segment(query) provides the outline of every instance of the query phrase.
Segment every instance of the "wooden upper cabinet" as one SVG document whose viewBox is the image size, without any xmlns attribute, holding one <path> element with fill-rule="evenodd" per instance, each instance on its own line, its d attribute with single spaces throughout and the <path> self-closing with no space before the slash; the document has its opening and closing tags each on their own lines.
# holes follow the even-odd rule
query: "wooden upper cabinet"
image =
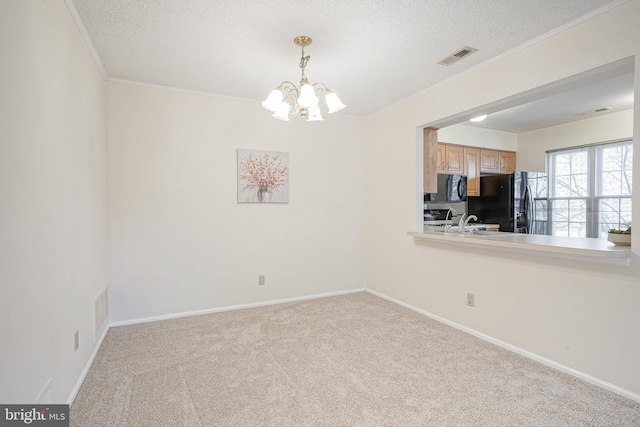
<svg viewBox="0 0 640 427">
<path fill-rule="evenodd" d="M 516 152 L 500 152 L 500 172 L 508 174 L 514 172 L 516 168 Z"/>
<path fill-rule="evenodd" d="M 437 173 L 450 174 L 463 174 L 464 168 L 464 147 L 460 146 L 443 143 L 437 143 L 437 150 L 436 160 L 437 168 Z"/>
<path fill-rule="evenodd" d="M 445 173 L 450 174 L 464 174 L 464 148 L 461 146 L 450 145 L 446 145 Z"/>
<path fill-rule="evenodd" d="M 467 177 L 467 196 L 471 197 L 480 196 L 480 149 L 474 148 L 464 147 L 464 161 L 465 169 L 464 173 Z"/>
<path fill-rule="evenodd" d="M 515 171 L 516 157 L 516 152 L 475 148 L 477 147 L 449 144 L 438 141 L 438 128 L 424 128 L 423 141 L 424 156 L 423 161 L 423 193 L 437 193 L 437 173 L 467 175 L 467 195 L 471 197 L 480 196 L 480 173 L 511 173 Z"/>
<path fill-rule="evenodd" d="M 446 173 L 446 146 L 443 144 L 438 143 L 437 146 L 437 158 L 436 162 L 437 166 L 437 173 Z"/>
<path fill-rule="evenodd" d="M 515 152 L 492 150 L 488 150 L 482 149 L 480 155 L 480 172 L 485 173 L 511 173 L 515 171 L 516 156 Z"/>
<path fill-rule="evenodd" d="M 494 150 L 488 150 L 482 149 L 481 152 L 480 167 L 480 171 L 484 173 L 499 173 L 500 171 L 499 152 Z"/>
</svg>

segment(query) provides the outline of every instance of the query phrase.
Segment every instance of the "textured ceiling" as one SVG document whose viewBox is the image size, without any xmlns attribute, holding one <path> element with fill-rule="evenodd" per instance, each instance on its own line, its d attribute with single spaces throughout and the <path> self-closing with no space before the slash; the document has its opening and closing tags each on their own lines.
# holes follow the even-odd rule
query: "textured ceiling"
<svg viewBox="0 0 640 427">
<path fill-rule="evenodd" d="M 108 78 L 161 85 L 253 100 L 263 100 L 272 89 L 285 79 L 298 83 L 300 50 L 292 41 L 298 34 L 313 37 L 313 44 L 305 50 L 311 57 L 305 73 L 311 82 L 321 81 L 338 94 L 348 107 L 343 113 L 358 116 L 368 116 L 490 59 L 611 5 L 620 4 L 620 0 L 346 0 L 268 1 L 228 0 L 72 0 Z M 464 46 L 478 48 L 478 52 L 448 68 L 435 63 Z"/>
</svg>

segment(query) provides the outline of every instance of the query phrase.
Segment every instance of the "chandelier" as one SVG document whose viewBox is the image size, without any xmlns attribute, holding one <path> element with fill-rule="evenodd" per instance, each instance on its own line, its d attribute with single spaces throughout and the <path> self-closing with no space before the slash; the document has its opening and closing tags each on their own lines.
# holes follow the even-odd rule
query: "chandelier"
<svg viewBox="0 0 640 427">
<path fill-rule="evenodd" d="M 301 58 L 299 66 L 301 70 L 300 88 L 296 87 L 293 83 L 286 81 L 282 82 L 279 86 L 270 93 L 268 97 L 261 105 L 266 109 L 273 112 L 272 117 L 285 121 L 289 121 L 289 116 L 295 119 L 299 117 L 307 121 L 319 121 L 323 120 L 320 111 L 318 93 L 323 94 L 328 109 L 328 113 L 333 113 L 343 109 L 347 106 L 341 102 L 337 95 L 327 88 L 325 84 L 321 82 L 310 84 L 305 75 L 305 69 L 310 57 L 309 55 L 305 56 L 304 48 L 312 43 L 312 38 L 305 36 L 299 36 L 294 39 L 294 43 L 302 48 Z"/>
</svg>

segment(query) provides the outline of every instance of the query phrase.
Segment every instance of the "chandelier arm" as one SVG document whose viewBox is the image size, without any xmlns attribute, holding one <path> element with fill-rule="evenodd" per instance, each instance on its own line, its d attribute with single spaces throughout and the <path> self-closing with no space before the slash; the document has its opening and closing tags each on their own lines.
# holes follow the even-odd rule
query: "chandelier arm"
<svg viewBox="0 0 640 427">
<path fill-rule="evenodd" d="M 279 90 L 284 91 L 286 90 L 295 91 L 297 92 L 298 90 L 295 84 L 291 82 L 287 81 L 283 81 L 277 88 Z"/>
<path fill-rule="evenodd" d="M 294 83 L 288 81 L 284 81 L 276 88 L 283 93 L 283 98 L 289 102 L 293 100 L 296 105 L 297 103 L 297 99 L 299 95 L 299 90 Z"/>
<path fill-rule="evenodd" d="M 288 81 L 283 81 L 277 88 L 283 92 L 283 101 L 291 105 L 290 115 L 294 119 L 304 113 L 303 109 L 301 109 L 297 102 L 299 95 L 299 90 L 297 86 L 293 83 Z"/>
<path fill-rule="evenodd" d="M 321 89 L 324 94 L 330 93 L 331 91 L 324 83 L 320 82 L 317 82 L 312 84 L 313 88 L 314 86 L 314 90 Z"/>
</svg>

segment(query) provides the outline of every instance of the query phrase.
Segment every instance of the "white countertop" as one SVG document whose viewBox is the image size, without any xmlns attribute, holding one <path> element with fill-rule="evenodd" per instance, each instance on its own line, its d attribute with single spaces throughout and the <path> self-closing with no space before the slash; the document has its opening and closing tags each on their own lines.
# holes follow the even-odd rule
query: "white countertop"
<svg viewBox="0 0 640 427">
<path fill-rule="evenodd" d="M 631 254 L 630 246 L 616 246 L 612 243 L 604 239 L 590 238 L 564 237 L 496 232 L 489 235 L 480 235 L 424 231 L 426 232 L 409 232 L 408 234 L 418 239 L 474 246 L 491 247 L 510 249 L 514 249 L 548 255 L 563 257 L 581 258 L 585 260 L 597 260 L 614 263 L 628 263 Z"/>
<path fill-rule="evenodd" d="M 430 221 L 425 221 L 423 225 L 424 228 L 424 232 L 428 232 L 432 231 L 443 230 L 444 226 L 447 222 L 443 221 L 442 222 Z M 468 224 L 467 228 L 471 229 L 480 227 L 480 228 L 484 227 L 488 230 L 495 231 L 499 230 L 500 226 L 499 224 L 491 224 L 477 223 L 473 222 Z M 457 229 L 458 225 L 455 225 L 454 228 Z"/>
</svg>

